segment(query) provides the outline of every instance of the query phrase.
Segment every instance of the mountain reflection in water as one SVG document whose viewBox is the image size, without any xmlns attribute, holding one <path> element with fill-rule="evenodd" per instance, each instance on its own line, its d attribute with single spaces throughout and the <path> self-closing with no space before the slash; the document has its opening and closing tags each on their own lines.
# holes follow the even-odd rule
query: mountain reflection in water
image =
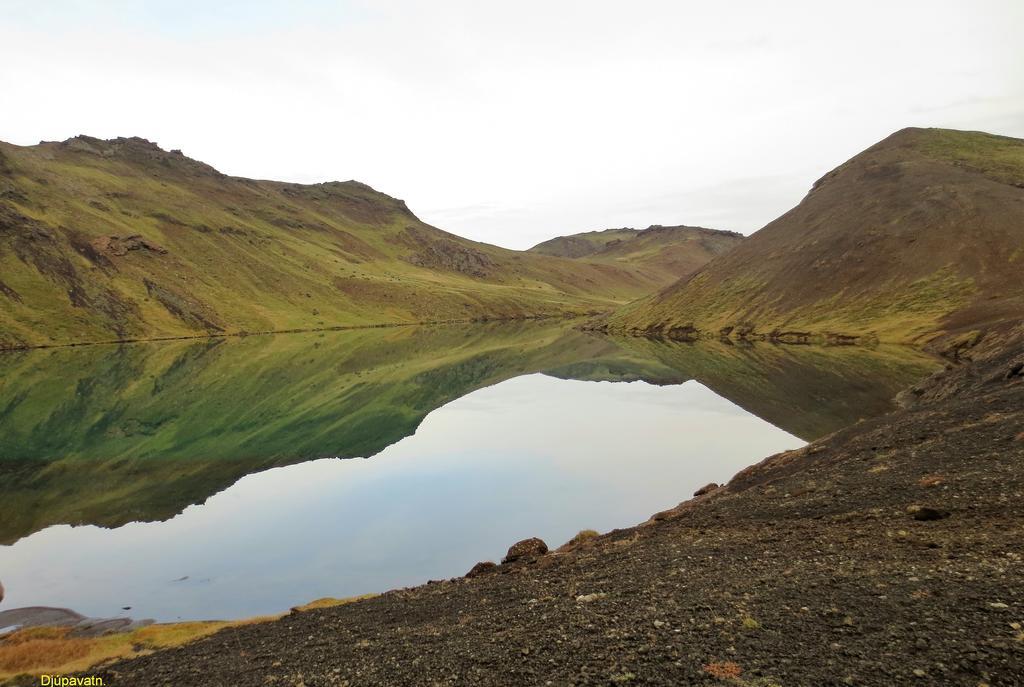
<svg viewBox="0 0 1024 687">
<path fill-rule="evenodd" d="M 577 529 L 623 527 L 681 500 L 706 481 L 723 481 L 748 463 L 890 409 L 894 394 L 935 367 L 933 360 L 901 347 L 879 349 L 675 343 L 613 338 L 576 331 L 559 322 L 419 327 L 27 351 L 0 354 L 0 543 L 0 564 L 12 603 L 68 604 L 98 615 L 127 604 L 157 617 L 224 617 L 276 611 L 319 595 L 361 593 L 458 573 L 483 555 L 498 556 L 517 534 L 569 538 Z M 81 570 L 72 578 L 45 569 L 46 557 L 95 557 L 95 581 Z M 233 593 L 232 583 L 265 584 L 265 589 Z M 366 461 L 314 460 L 332 457 L 374 457 Z M 110 576 L 132 572 L 112 585 Z"/>
</svg>

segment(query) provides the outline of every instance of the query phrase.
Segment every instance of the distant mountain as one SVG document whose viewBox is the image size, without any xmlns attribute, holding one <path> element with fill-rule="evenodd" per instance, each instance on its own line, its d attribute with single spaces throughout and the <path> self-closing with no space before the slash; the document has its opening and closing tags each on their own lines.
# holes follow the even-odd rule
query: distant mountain
<svg viewBox="0 0 1024 687">
<path fill-rule="evenodd" d="M 821 178 L 800 204 L 697 272 L 656 294 L 624 307 L 606 321 L 610 329 L 683 335 L 700 332 L 801 338 L 804 334 L 866 335 L 893 342 L 924 342 L 942 333 L 964 336 L 977 329 L 1020 318 L 1024 310 L 1024 141 L 985 133 L 930 129 L 903 129 L 861 153 Z"/>
<path fill-rule="evenodd" d="M 638 269 L 660 288 L 695 272 L 712 259 L 729 251 L 743 240 L 743 235 L 735 232 L 687 226 L 666 226 L 654 225 L 643 230 L 622 228 L 588 232 L 554 238 L 531 247 L 528 252 Z"/>
<path fill-rule="evenodd" d="M 538 244 L 527 250 L 531 252 L 569 258 L 580 258 L 595 254 L 611 244 L 617 244 L 635 237 L 641 230 L 625 227 L 586 232 L 553 238 Z"/>
<path fill-rule="evenodd" d="M 80 135 L 67 141 L 23 147 L 0 143 L 0 347 L 411 322 L 528 317 L 607 310 L 654 290 L 651 280 L 630 265 L 587 263 L 505 249 L 460 238 L 423 223 L 402 202 L 355 181 L 306 185 L 229 177 L 209 166 L 140 138 L 96 139 Z"/>
</svg>

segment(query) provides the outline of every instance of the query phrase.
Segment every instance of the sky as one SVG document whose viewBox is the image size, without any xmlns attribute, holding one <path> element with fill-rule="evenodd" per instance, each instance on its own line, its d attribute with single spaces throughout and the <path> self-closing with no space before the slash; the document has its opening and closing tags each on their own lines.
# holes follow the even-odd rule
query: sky
<svg viewBox="0 0 1024 687">
<path fill-rule="evenodd" d="M 868 146 L 906 125 L 980 130 L 1024 138 L 1024 2 L 1017 0 L 807 2 L 632 0 L 482 2 L 478 0 L 233 1 L 0 0 L 0 140 L 22 145 L 86 134 L 99 137 L 142 136 L 234 175 L 301 182 L 356 179 L 403 200 L 430 224 L 470 238 L 519 249 L 558 235 L 611 227 L 691 224 L 751 233 L 795 205 L 818 177 Z"/>
</svg>

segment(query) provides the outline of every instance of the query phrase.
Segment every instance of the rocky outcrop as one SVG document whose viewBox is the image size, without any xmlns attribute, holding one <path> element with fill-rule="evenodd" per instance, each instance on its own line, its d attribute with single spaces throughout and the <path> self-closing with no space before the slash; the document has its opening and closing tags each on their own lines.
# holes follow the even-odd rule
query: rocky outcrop
<svg viewBox="0 0 1024 687">
<path fill-rule="evenodd" d="M 218 332 L 223 331 L 223 327 L 216 321 L 214 312 L 207 306 L 192 296 L 169 286 L 158 283 L 146 277 L 143 281 L 149 295 L 162 305 L 168 312 L 191 328 L 208 332 Z"/>
<path fill-rule="evenodd" d="M 486 277 L 495 267 L 493 260 L 486 254 L 456 241 L 432 236 L 418 228 L 410 226 L 405 229 L 407 243 L 415 247 L 415 252 L 406 257 L 406 261 L 419 267 L 456 272 L 475 277 Z"/>
<path fill-rule="evenodd" d="M 711 493 L 716 490 L 720 488 L 719 484 L 712 482 L 702 487 L 694 492 L 694 497 L 698 497 L 706 495 Z"/>
<path fill-rule="evenodd" d="M 84 135 L 80 135 L 55 144 L 66 150 L 122 160 L 130 163 L 147 166 L 158 166 L 163 170 L 180 172 L 190 176 L 209 176 L 223 178 L 223 174 L 211 166 L 188 157 L 178 150 L 165 151 L 152 141 L 138 137 L 122 137 L 106 140 Z"/>
<path fill-rule="evenodd" d="M 169 253 L 166 249 L 139 235 L 132 235 L 123 238 L 115 235 L 99 237 L 91 242 L 92 247 L 99 252 L 120 257 L 127 255 L 130 251 L 144 251 L 161 255 Z"/>
<path fill-rule="evenodd" d="M 25 628 L 42 627 L 63 627 L 70 628 L 69 637 L 98 637 L 109 634 L 129 631 L 155 623 L 152 619 L 136 620 L 127 617 L 105 618 L 88 617 L 69 609 L 46 607 L 23 607 L 0 612 L 0 628 L 13 627 Z"/>
<path fill-rule="evenodd" d="M 466 578 L 472 578 L 497 572 L 498 567 L 493 561 L 483 561 L 475 564 L 465 575 Z"/>
</svg>

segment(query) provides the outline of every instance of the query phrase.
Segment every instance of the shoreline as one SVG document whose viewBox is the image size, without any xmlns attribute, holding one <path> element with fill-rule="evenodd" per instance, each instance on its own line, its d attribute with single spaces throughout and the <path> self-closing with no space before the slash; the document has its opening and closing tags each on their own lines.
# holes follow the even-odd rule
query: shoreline
<svg viewBox="0 0 1024 687">
<path fill-rule="evenodd" d="M 905 346 L 924 351 L 928 350 L 933 342 L 942 338 L 943 333 L 937 333 L 923 344 L 913 341 L 892 341 L 881 339 L 873 334 L 847 334 L 832 332 L 750 332 L 746 334 L 718 333 L 693 328 L 647 329 L 613 328 L 604 323 L 587 320 L 601 313 L 586 312 L 512 317 L 494 317 L 339 325 L 324 327 L 228 332 L 213 332 L 202 334 L 130 338 L 12 346 L 0 344 L 0 354 L 23 351 L 146 343 L 223 339 L 292 334 L 351 331 L 408 327 L 505 323 L 557 320 L 585 320 L 574 328 L 580 331 L 611 336 L 620 336 L 681 343 L 696 343 L 702 341 L 718 341 L 734 344 L 768 343 L 778 345 L 837 347 L 850 346 L 874 348 L 880 345 Z"/>
<path fill-rule="evenodd" d="M 147 343 L 196 340 L 239 338 L 253 336 L 365 330 L 374 329 L 441 325 L 503 323 L 552 320 L 561 319 L 568 320 L 586 317 L 591 313 L 536 315 L 517 317 L 474 318 L 468 319 L 432 320 L 409 322 L 380 323 L 357 325 L 340 325 L 327 327 L 231 332 L 143 338 L 132 338 L 48 344 L 38 344 L 19 346 L 0 346 L 0 353 L 34 350 Z"/>
</svg>

